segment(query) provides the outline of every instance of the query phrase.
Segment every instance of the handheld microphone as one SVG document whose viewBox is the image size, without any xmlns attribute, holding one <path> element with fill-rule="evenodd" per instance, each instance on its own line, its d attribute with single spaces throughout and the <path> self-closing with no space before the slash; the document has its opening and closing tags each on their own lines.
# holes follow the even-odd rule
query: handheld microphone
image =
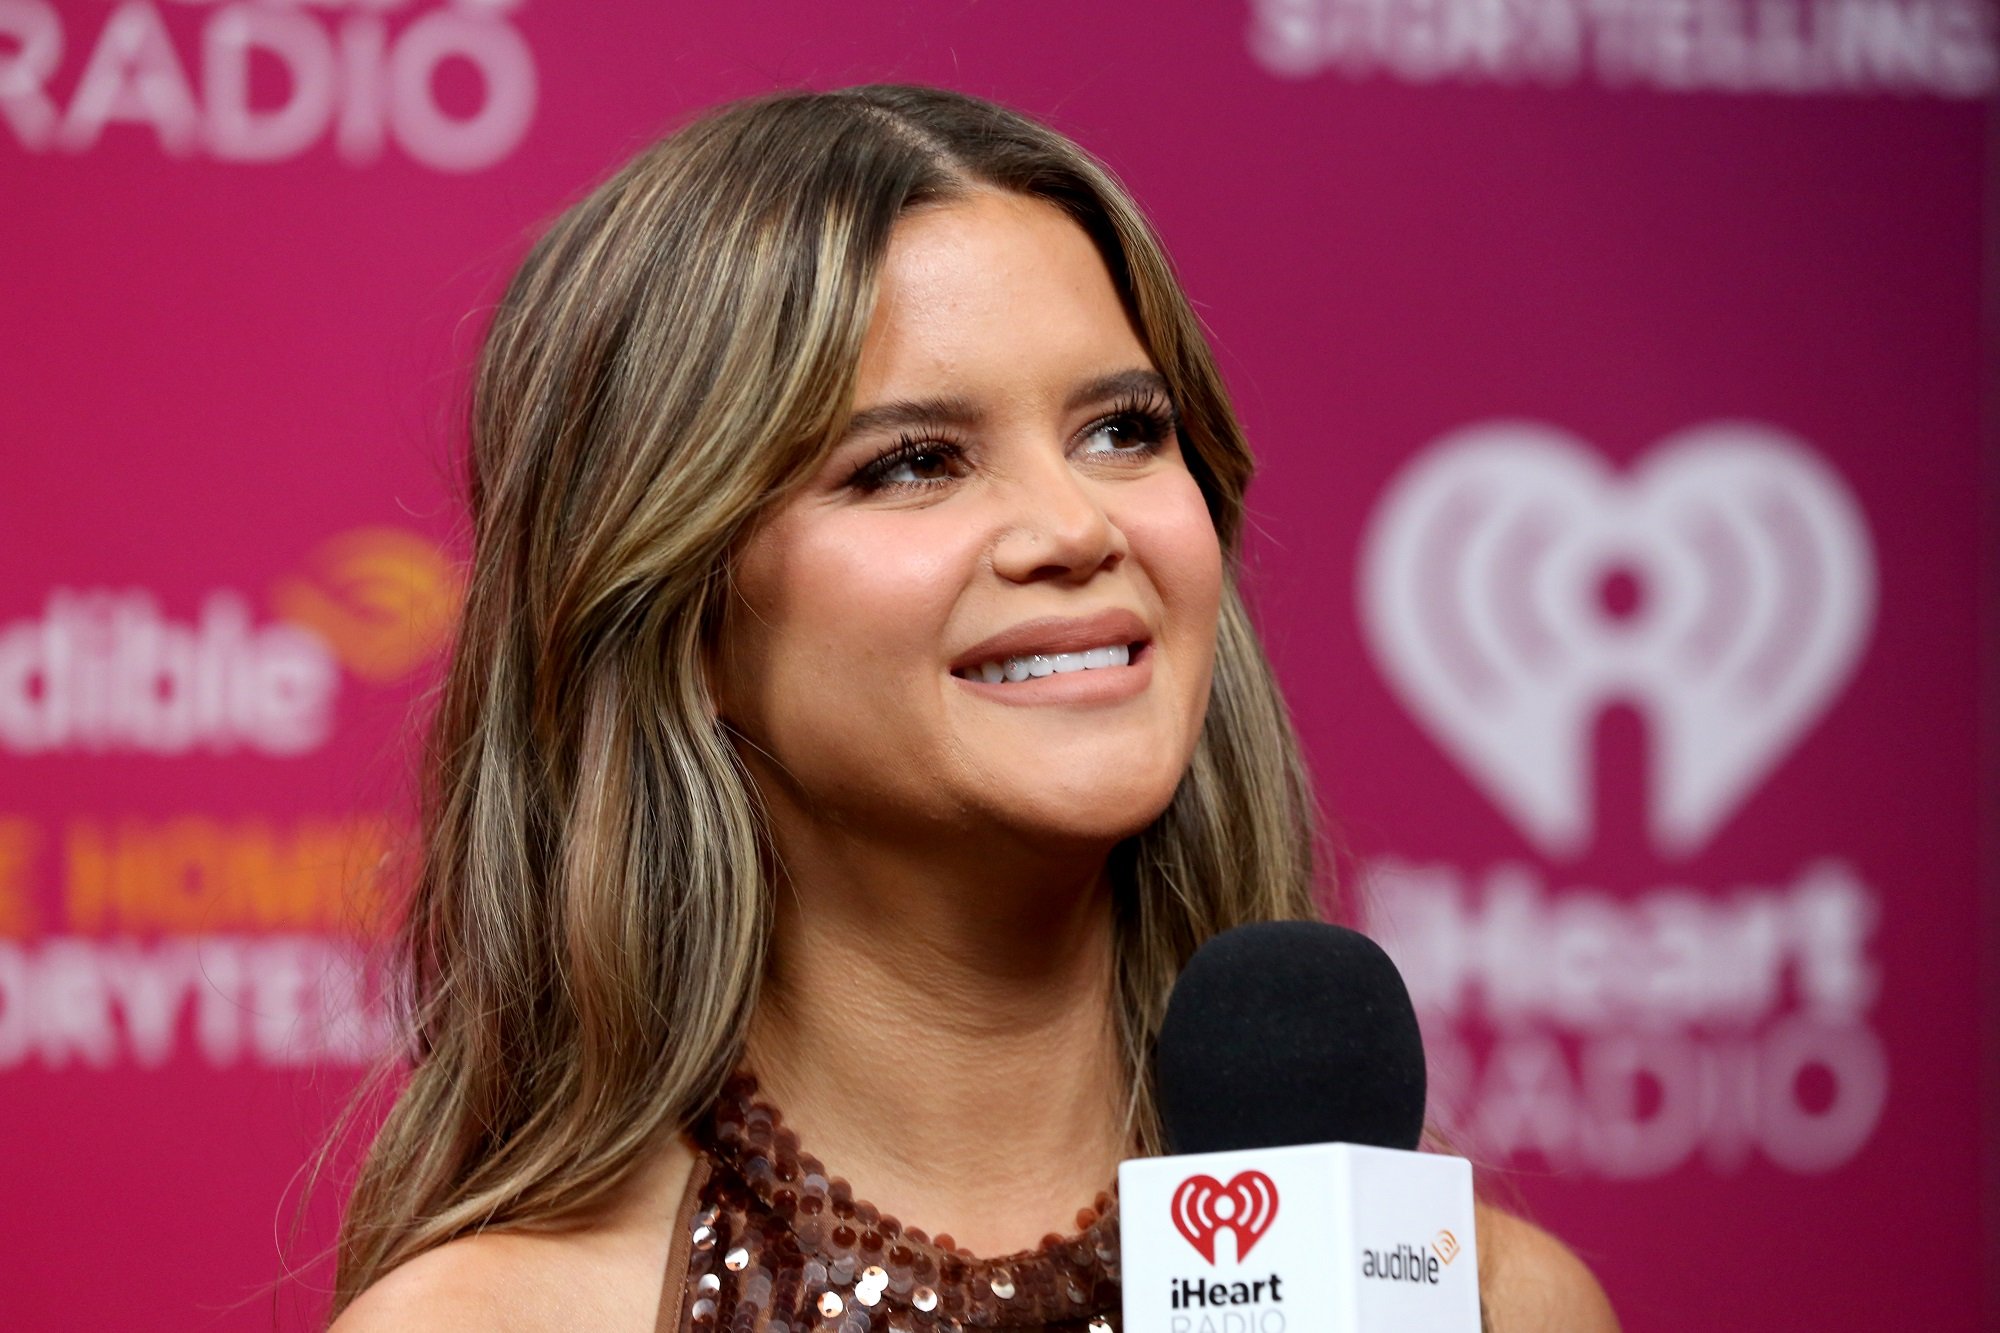
<svg viewBox="0 0 2000 1333">
<path fill-rule="evenodd" d="M 1126 1161 L 1119 1170 L 1124 1328 L 1135 1333 L 1479 1333 L 1479 1310 L 1470 1163 L 1459 1158 L 1415 1151 L 1423 1129 L 1426 1085 L 1421 1035 L 1406 988 L 1387 954 L 1358 932 L 1316 922 L 1271 922 L 1225 931 L 1197 949 L 1174 988 L 1153 1057 L 1155 1090 L 1172 1156 Z"/>
</svg>

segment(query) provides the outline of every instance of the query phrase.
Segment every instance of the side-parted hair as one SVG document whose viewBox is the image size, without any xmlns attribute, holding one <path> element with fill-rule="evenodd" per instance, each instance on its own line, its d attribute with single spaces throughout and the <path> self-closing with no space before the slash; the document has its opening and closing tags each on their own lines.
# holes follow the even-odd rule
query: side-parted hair
<svg viewBox="0 0 2000 1333">
<path fill-rule="evenodd" d="M 1091 236 L 1180 414 L 1182 448 L 1229 558 L 1210 697 L 1196 752 L 1167 810 L 1112 854 L 1121 1035 L 1129 1066 L 1129 1129 L 1143 1152 L 1161 1149 L 1146 1061 L 1174 977 L 1198 943 L 1233 924 L 1314 916 L 1314 806 L 1292 728 L 1236 588 L 1236 551 L 1252 460 L 1199 324 L 1151 228 L 1110 172 L 1061 134 L 990 102 L 931 87 L 874 85 L 758 98 L 718 108 L 646 150 L 557 220 L 511 280 L 484 341 L 473 393 L 469 492 L 474 550 L 463 616 L 423 760 L 422 839 L 391 954 L 404 1042 L 379 1077 L 405 1081 L 363 1164 L 341 1227 L 333 1314 L 398 1263 L 480 1227 L 544 1228 L 584 1220 L 648 1155 L 705 1109 L 740 1058 L 767 948 L 772 896 L 757 794 L 710 702 L 703 666 L 728 592 L 730 560 L 755 521 L 811 471 L 844 423 L 892 229 L 909 212 L 998 188 L 1059 207 Z"/>
</svg>

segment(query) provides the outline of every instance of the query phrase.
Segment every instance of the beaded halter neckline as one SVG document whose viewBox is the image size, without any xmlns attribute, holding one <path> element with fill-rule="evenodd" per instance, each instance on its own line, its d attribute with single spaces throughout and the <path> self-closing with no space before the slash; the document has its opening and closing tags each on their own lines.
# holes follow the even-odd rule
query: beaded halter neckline
<svg viewBox="0 0 2000 1333">
<path fill-rule="evenodd" d="M 727 1082 L 708 1115 L 693 1126 L 690 1135 L 715 1168 L 690 1231 L 689 1312 L 695 1325 L 733 1326 L 745 1302 L 771 1317 L 773 1327 L 803 1314 L 817 1327 L 836 1329 L 1074 1328 L 1109 1333 L 1119 1302 L 1118 1228 L 1114 1195 L 1100 1192 L 1092 1206 L 1079 1211 L 1074 1235 L 1047 1235 L 1038 1248 L 988 1259 L 878 1211 L 804 1149 L 774 1106 L 757 1096 L 756 1078 L 741 1070 Z"/>
</svg>

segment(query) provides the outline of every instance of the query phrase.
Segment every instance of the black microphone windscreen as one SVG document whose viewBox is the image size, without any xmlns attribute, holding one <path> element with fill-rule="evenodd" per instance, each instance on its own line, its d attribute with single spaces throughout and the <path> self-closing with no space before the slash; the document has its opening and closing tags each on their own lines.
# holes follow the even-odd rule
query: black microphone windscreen
<svg viewBox="0 0 2000 1333">
<path fill-rule="evenodd" d="M 1286 921 L 1244 925 L 1214 936 L 1196 951 L 1174 987 L 1154 1053 L 1155 1091 L 1171 1152 L 1192 1153 L 1331 1141 L 1414 1150 L 1422 1133 L 1426 1093 L 1425 1062 L 1417 1020 L 1405 985 L 1391 960 L 1372 940 L 1351 930 L 1320 922 Z"/>
</svg>

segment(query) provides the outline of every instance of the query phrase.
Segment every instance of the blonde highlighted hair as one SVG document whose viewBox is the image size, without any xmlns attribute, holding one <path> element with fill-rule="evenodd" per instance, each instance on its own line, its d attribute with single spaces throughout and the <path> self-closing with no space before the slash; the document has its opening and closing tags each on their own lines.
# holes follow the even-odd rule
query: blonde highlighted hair
<svg viewBox="0 0 2000 1333">
<path fill-rule="evenodd" d="M 1297 743 L 1233 579 L 1251 458 L 1199 325 L 1150 226 L 1107 170 L 1061 134 L 985 100 L 929 87 L 875 85 L 754 99 L 717 109 L 648 149 L 561 217 L 532 250 L 495 312 L 474 385 L 469 492 L 474 544 L 467 603 L 425 754 L 422 847 L 394 948 L 408 1077 L 366 1157 L 342 1225 L 333 1313 L 396 1264 L 481 1226 L 550 1226 L 586 1218 L 650 1151 L 703 1110 L 739 1058 L 763 963 L 771 898 L 756 794 L 709 702 L 702 664 L 727 594 L 730 557 L 757 518 L 813 465 L 850 410 L 859 353 L 892 229 L 904 214 L 990 187 L 1060 207 L 1093 239 L 1179 411 L 1182 445 L 1230 559 L 1208 711 L 1195 755 L 1167 811 L 1113 853 L 1121 1021 L 1135 1140 L 1159 1149 L 1145 1063 L 1173 978 L 1200 941 L 1239 922 L 1313 916 L 1315 818 Z"/>
</svg>

